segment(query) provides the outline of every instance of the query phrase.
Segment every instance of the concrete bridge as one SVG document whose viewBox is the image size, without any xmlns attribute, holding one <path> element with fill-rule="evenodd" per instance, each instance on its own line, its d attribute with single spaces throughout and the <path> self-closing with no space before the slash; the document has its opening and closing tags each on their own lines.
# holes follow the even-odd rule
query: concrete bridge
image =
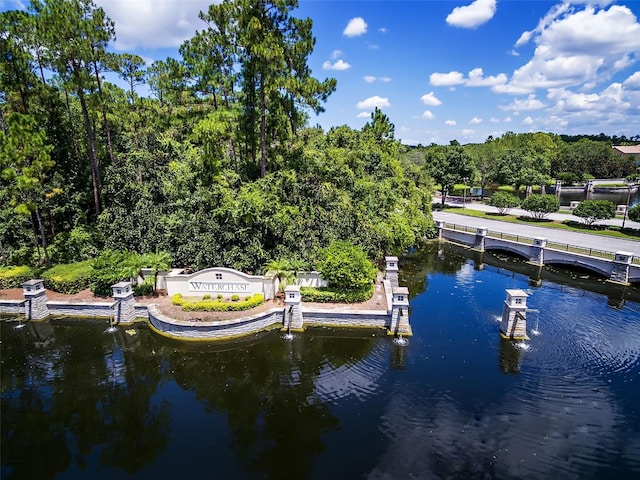
<svg viewBox="0 0 640 480">
<path fill-rule="evenodd" d="M 475 250 L 481 252 L 494 250 L 508 252 L 523 258 L 532 264 L 540 266 L 549 265 L 565 265 L 583 268 L 606 278 L 613 282 L 624 284 L 635 282 L 640 282 L 640 258 L 636 257 L 631 253 L 622 251 L 610 252 L 571 245 L 549 242 L 546 238 L 540 237 L 533 238 L 490 231 L 485 228 L 477 228 L 448 224 L 442 221 L 435 221 L 438 229 L 438 238 L 471 247 Z"/>
</svg>

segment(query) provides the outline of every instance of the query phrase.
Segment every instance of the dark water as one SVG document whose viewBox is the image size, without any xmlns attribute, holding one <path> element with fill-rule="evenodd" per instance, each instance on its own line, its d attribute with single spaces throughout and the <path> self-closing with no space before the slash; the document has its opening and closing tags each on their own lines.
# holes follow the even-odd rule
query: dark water
<svg viewBox="0 0 640 480">
<path fill-rule="evenodd" d="M 595 192 L 589 194 L 589 199 L 598 200 L 607 200 L 612 202 L 617 205 L 627 205 L 627 199 L 630 207 L 640 203 L 640 188 L 634 192 L 630 193 L 626 190 L 622 190 L 617 192 L 609 192 L 605 193 Z M 560 204 L 563 206 L 569 206 L 572 201 L 583 201 L 587 198 L 585 191 L 575 192 L 565 190 L 560 193 Z"/>
<path fill-rule="evenodd" d="M 485 257 L 484 271 L 460 249 L 430 247 L 402 261 L 402 282 L 412 289 L 411 318 L 414 334 L 405 348 L 375 331 L 309 330 L 288 342 L 276 331 L 226 345 L 186 344 L 167 341 L 144 329 L 105 334 L 106 323 L 46 322 L 14 330 L 15 322 L 2 322 L 1 364 L 2 408 L 2 479 L 232 478 L 403 479 L 531 478 L 640 479 L 640 303 L 636 303 L 637 291 L 607 290 L 607 285 L 579 274 L 545 271 L 541 288 L 530 287 L 527 267 L 503 258 Z M 524 349 L 499 337 L 497 320 L 508 287 L 529 290 L 528 306 L 540 311 L 529 313 L 529 331 L 539 329 Z M 602 289 L 605 295 L 575 287 L 579 280 L 590 290 Z"/>
</svg>

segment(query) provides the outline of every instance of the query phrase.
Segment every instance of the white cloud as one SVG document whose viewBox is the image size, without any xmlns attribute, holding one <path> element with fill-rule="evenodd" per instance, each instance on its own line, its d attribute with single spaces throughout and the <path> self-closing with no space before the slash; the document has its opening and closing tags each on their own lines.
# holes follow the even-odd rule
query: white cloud
<svg viewBox="0 0 640 480">
<path fill-rule="evenodd" d="M 132 50 L 136 48 L 178 47 L 183 41 L 193 36 L 197 29 L 202 29 L 204 24 L 198 17 L 199 11 L 208 11 L 211 0 L 193 0 L 182 2 L 171 0 L 96 0 L 96 4 L 104 9 L 106 13 L 115 23 L 117 38 L 115 45 L 116 50 Z"/>
<path fill-rule="evenodd" d="M 494 15 L 496 11 L 496 0 L 475 0 L 469 5 L 454 8 L 452 12 L 446 17 L 446 22 L 450 25 L 463 28 L 475 28 L 489 21 Z"/>
<path fill-rule="evenodd" d="M 430 84 L 436 86 L 449 86 L 458 85 L 464 83 L 464 75 L 461 73 L 456 71 L 452 71 L 447 73 L 432 73 L 430 76 Z"/>
<path fill-rule="evenodd" d="M 421 97 L 421 100 L 425 105 L 430 106 L 438 106 L 442 104 L 442 101 L 435 97 L 434 93 L 433 91 L 426 94 Z"/>
<path fill-rule="evenodd" d="M 386 27 L 382 27 L 378 29 L 378 32 L 384 34 L 388 32 L 386 31 L 388 31 Z"/>
<path fill-rule="evenodd" d="M 468 78 L 464 85 L 469 87 L 486 86 L 492 86 L 505 84 L 509 78 L 503 72 L 496 76 L 492 76 L 484 77 L 482 68 L 475 68 L 469 72 Z"/>
<path fill-rule="evenodd" d="M 518 94 L 533 92 L 539 88 L 564 88 L 578 86 L 590 87 L 608 80 L 616 73 L 628 67 L 635 61 L 640 50 L 640 25 L 636 16 L 627 6 L 611 4 L 608 8 L 599 8 L 592 2 L 581 9 L 566 2 L 551 9 L 534 30 L 523 33 L 516 43 L 516 48 L 533 40 L 536 45 L 533 57 L 524 65 L 516 70 L 507 84 L 494 87 L 494 92 Z M 595 2 L 604 6 L 610 2 Z"/>
<path fill-rule="evenodd" d="M 640 89 L 640 71 L 638 71 L 634 73 L 623 82 L 623 84 L 625 88 L 634 89 Z"/>
<path fill-rule="evenodd" d="M 380 108 L 387 107 L 392 107 L 388 99 L 389 98 L 384 98 L 376 95 L 368 98 L 364 100 L 357 103 L 357 108 L 361 110 L 366 109 L 372 109 L 376 107 Z"/>
<path fill-rule="evenodd" d="M 461 72 L 453 71 L 446 73 L 440 73 L 436 72 L 430 75 L 430 84 L 436 86 L 445 86 L 464 85 L 468 87 L 481 87 L 485 86 L 494 87 L 500 87 L 507 83 L 508 79 L 507 74 L 501 73 L 495 76 L 489 76 L 485 77 L 482 68 L 476 67 L 469 72 L 468 77 L 465 77 Z"/>
<path fill-rule="evenodd" d="M 534 121 L 530 116 L 527 116 L 523 121 L 522 123 L 525 125 L 531 125 L 535 122 Z"/>
<path fill-rule="evenodd" d="M 422 118 L 429 120 L 431 120 L 435 118 L 435 116 L 431 111 L 427 110 L 422 114 Z"/>
<path fill-rule="evenodd" d="M 331 57 L 331 59 L 335 60 L 343 55 L 343 53 L 341 50 L 337 49 L 336 49 L 332 52 Z"/>
<path fill-rule="evenodd" d="M 475 132 L 475 130 L 471 129 L 463 129 L 461 133 L 462 133 L 463 136 L 472 136 Z"/>
<path fill-rule="evenodd" d="M 365 111 L 358 113 L 357 118 L 371 118 L 371 112 L 368 112 Z"/>
<path fill-rule="evenodd" d="M 526 99 L 522 100 L 516 99 L 508 105 L 504 106 L 499 106 L 500 109 L 506 111 L 515 111 L 534 110 L 544 108 L 544 103 L 536 98 L 535 94 L 530 94 Z"/>
<path fill-rule="evenodd" d="M 367 32 L 367 24 L 362 17 L 356 17 L 351 19 L 346 27 L 343 32 L 343 35 L 350 37 L 354 37 L 362 35 Z"/>
<path fill-rule="evenodd" d="M 351 65 L 341 59 L 340 59 L 332 63 L 329 61 L 325 61 L 323 64 L 323 69 L 326 70 L 333 70 L 342 71 L 351 68 Z"/>
<path fill-rule="evenodd" d="M 458 123 L 454 120 L 447 120 L 443 123 L 446 123 L 444 124 L 450 126 L 454 126 Z"/>
<path fill-rule="evenodd" d="M 498 123 L 501 121 L 498 118 L 494 117 L 492 117 L 489 121 L 492 123 Z"/>
<path fill-rule="evenodd" d="M 391 81 L 391 77 L 382 76 L 384 77 L 379 77 L 368 75 L 363 77 L 364 81 L 368 83 L 373 83 L 376 81 L 387 83 Z"/>
<path fill-rule="evenodd" d="M 480 124 L 482 121 L 483 120 L 477 117 L 473 117 L 469 123 L 469 124 L 473 125 Z"/>
</svg>

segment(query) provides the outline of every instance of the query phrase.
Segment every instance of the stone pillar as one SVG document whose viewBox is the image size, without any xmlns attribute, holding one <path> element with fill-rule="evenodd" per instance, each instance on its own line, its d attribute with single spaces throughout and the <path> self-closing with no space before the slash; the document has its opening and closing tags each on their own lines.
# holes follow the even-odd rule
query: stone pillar
<svg viewBox="0 0 640 480">
<path fill-rule="evenodd" d="M 391 287 L 399 287 L 398 274 L 398 257 L 392 256 L 385 257 L 386 265 L 386 278 L 390 283 Z"/>
<path fill-rule="evenodd" d="M 593 182 L 594 181 L 590 180 L 585 184 L 585 197 L 587 200 L 590 199 L 591 194 L 593 191 Z"/>
<path fill-rule="evenodd" d="M 120 282 L 111 286 L 115 303 L 114 307 L 114 319 L 115 323 L 131 323 L 135 318 L 135 301 L 131 282 Z"/>
<path fill-rule="evenodd" d="M 503 337 L 515 340 L 528 340 L 526 329 L 526 316 L 527 304 L 526 306 L 527 293 L 522 290 L 516 290 L 506 289 L 507 296 L 504 303 L 500 328 L 500 332 Z"/>
<path fill-rule="evenodd" d="M 476 233 L 474 244 L 474 249 L 480 252 L 484 252 L 485 250 L 485 242 L 487 234 L 487 228 L 482 227 L 478 227 L 480 228 L 477 228 Z"/>
<path fill-rule="evenodd" d="M 436 221 L 435 223 L 438 231 L 438 240 L 441 241 L 443 240 L 443 231 L 445 224 L 445 222 L 443 221 Z"/>
<path fill-rule="evenodd" d="M 562 181 L 560 180 L 556 180 L 555 185 L 555 196 L 559 199 L 561 195 L 562 187 Z"/>
<path fill-rule="evenodd" d="M 542 237 L 535 237 L 531 255 L 529 259 L 529 262 L 536 265 L 544 265 L 544 251 L 546 247 L 547 243 L 547 239 Z"/>
<path fill-rule="evenodd" d="M 25 316 L 26 320 L 37 320 L 45 318 L 49 315 L 47 303 L 46 291 L 44 287 L 44 280 L 40 279 L 32 279 L 22 284 L 25 301 Z"/>
<path fill-rule="evenodd" d="M 286 287 L 284 292 L 285 296 L 285 305 L 283 325 L 283 329 L 288 330 L 302 330 L 304 322 L 301 307 L 301 294 L 299 285 L 290 285 Z"/>
<path fill-rule="evenodd" d="M 628 284 L 629 273 L 629 269 L 633 258 L 633 254 L 629 252 L 620 251 L 615 253 L 615 258 L 613 262 L 613 267 L 610 276 L 609 281 L 624 284 Z"/>
<path fill-rule="evenodd" d="M 394 287 L 392 290 L 393 294 L 392 299 L 392 311 L 390 327 L 390 334 L 397 335 L 412 336 L 412 330 L 409 321 L 409 291 L 407 287 Z"/>
<path fill-rule="evenodd" d="M 480 271 L 484 270 L 485 266 L 484 259 L 484 252 L 474 252 L 474 270 L 479 271 Z"/>
</svg>

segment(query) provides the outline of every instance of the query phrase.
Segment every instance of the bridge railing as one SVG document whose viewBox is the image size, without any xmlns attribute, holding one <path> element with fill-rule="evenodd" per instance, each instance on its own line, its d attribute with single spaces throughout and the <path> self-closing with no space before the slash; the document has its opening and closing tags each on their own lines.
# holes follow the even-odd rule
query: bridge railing
<svg viewBox="0 0 640 480">
<path fill-rule="evenodd" d="M 615 260 L 615 253 L 597 249 L 555 242 L 551 241 L 547 241 L 547 248 L 575 253 L 597 258 L 601 258 L 611 260 Z M 528 245 L 534 245 L 534 239 L 529 237 L 488 230 L 486 236 Z M 448 223 L 444 223 L 444 227 L 451 230 L 460 231 L 476 234 L 478 228 Z M 632 256 L 632 264 L 640 265 L 640 257 Z"/>
</svg>

